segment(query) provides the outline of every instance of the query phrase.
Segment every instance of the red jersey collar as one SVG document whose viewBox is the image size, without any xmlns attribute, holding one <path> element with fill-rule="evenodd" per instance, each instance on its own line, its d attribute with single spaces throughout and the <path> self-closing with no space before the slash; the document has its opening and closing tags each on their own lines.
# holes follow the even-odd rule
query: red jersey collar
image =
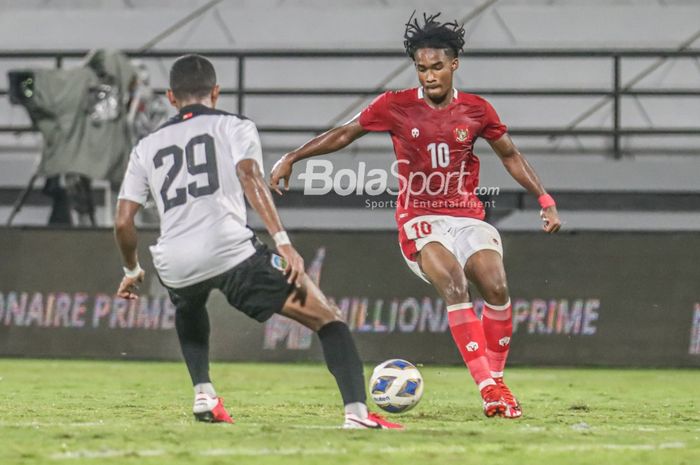
<svg viewBox="0 0 700 465">
<path fill-rule="evenodd" d="M 422 86 L 417 88 L 417 96 L 420 100 L 424 99 L 424 91 L 422 87 Z M 458 92 L 456 88 L 453 88 L 453 99 L 455 99 L 455 101 L 458 97 Z"/>
</svg>

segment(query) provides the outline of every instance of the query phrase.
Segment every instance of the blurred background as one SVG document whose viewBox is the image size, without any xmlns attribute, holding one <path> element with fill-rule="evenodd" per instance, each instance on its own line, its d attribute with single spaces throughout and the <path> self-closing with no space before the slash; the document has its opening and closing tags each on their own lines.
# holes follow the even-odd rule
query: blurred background
<svg viewBox="0 0 700 465">
<path fill-rule="evenodd" d="M 445 1 L 433 2 L 377 0 L 344 1 L 278 0 L 244 1 L 127 1 L 0 1 L 0 76 L 17 69 L 70 68 L 81 66 L 89 49 L 119 49 L 136 59 L 158 94 L 167 88 L 167 72 L 173 59 L 186 51 L 211 52 L 224 93 L 219 107 L 251 117 L 261 130 L 267 170 L 282 155 L 320 131 L 351 118 L 382 90 L 416 86 L 415 72 L 402 51 L 403 26 L 412 10 L 442 11 L 445 19 L 457 18 L 467 26 L 467 47 L 456 79 L 459 89 L 483 95 L 492 102 L 518 144 L 558 200 L 567 229 L 699 230 L 698 187 L 700 128 L 700 28 L 697 22 L 700 5 L 688 0 L 622 0 L 600 1 L 554 0 Z M 22 105 L 11 105 L 6 85 L 0 92 L 0 221 L 6 222 L 19 195 L 38 168 L 43 141 Z M 393 216 L 366 210 L 363 197 L 331 195 L 310 199 L 294 192 L 281 202 L 284 220 L 291 226 L 393 228 Z M 481 185 L 501 188 L 489 217 L 503 230 L 539 229 L 536 205 L 505 172 L 486 144 L 480 143 L 476 151 L 483 163 Z M 369 167 L 388 167 L 394 158 L 389 137 L 383 134 L 370 134 L 332 158 L 336 170 L 363 162 Z M 38 179 L 14 225 L 40 225 L 48 223 L 51 198 L 38 194 L 44 179 Z M 112 214 L 102 209 L 113 201 L 103 180 L 94 179 L 98 225 L 108 225 Z M 305 169 L 301 164 L 295 174 L 294 190 L 303 187 L 296 175 Z"/>
<path fill-rule="evenodd" d="M 330 127 L 350 119 L 381 91 L 417 86 L 413 65 L 403 52 L 404 25 L 413 10 L 442 13 L 441 19 L 464 22 L 468 42 L 456 77 L 459 90 L 483 95 L 493 104 L 516 143 L 556 199 L 564 225 L 561 238 L 541 236 L 537 202 L 516 185 L 483 140 L 474 149 L 482 164 L 481 185 L 499 188 L 498 194 L 483 197 L 492 202 L 487 217 L 504 235 L 513 296 L 522 298 L 520 331 L 530 335 L 531 357 L 521 362 L 595 363 L 638 364 L 672 363 L 697 366 L 700 343 L 700 298 L 697 294 L 700 217 L 700 3 L 689 0 L 334 0 L 168 0 L 0 0 L 0 76 L 16 76 L 0 82 L 0 221 L 13 227 L 80 226 L 74 237 L 64 230 L 7 229 L 0 288 L 6 294 L 4 324 L 13 325 L 10 308 L 20 312 L 23 292 L 28 313 L 33 291 L 109 292 L 120 271 L 106 228 L 111 225 L 116 190 L 130 144 L 175 112 L 162 100 L 172 60 L 187 52 L 203 53 L 214 61 L 223 95 L 218 107 L 253 119 L 261 132 L 266 170 L 283 154 Z M 296 166 L 290 193 L 278 200 L 281 216 L 306 250 L 307 262 L 326 259 L 321 285 L 334 297 L 349 296 L 344 311 L 355 319 L 354 328 L 383 328 L 384 319 L 372 320 L 375 300 L 382 300 L 389 316 L 393 297 L 415 299 L 405 308 L 398 303 L 392 318 L 409 318 L 406 333 L 429 331 L 433 308 L 426 310 L 423 298 L 435 299 L 431 291 L 405 270 L 396 246 L 393 208 L 367 208 L 367 200 L 391 200 L 389 195 L 303 195 L 303 163 Z M 369 134 L 331 159 L 334 169 L 388 168 L 395 157 L 387 134 Z M 79 127 L 92 134 L 90 144 L 51 150 L 52 135 Z M 62 121 L 54 114 L 66 101 L 65 89 L 75 80 L 70 72 L 77 69 L 88 87 Z M 642 343 L 656 337 L 667 352 L 662 358 L 651 348 L 609 353 L 633 339 Z M 67 263 L 95 272 L 79 281 L 53 281 Z M 51 98 L 39 109 L 40 80 L 53 79 Z M 367 336 L 366 345 L 382 360 L 381 341 Z M 157 228 L 157 216 L 147 212 L 139 219 L 142 226 Z M 41 259 L 58 263 L 34 269 L 34 253 L 45 248 Z M 631 316 L 638 318 L 638 331 L 623 342 Z M 87 266 L 75 256 L 106 257 Z M 123 352 L 124 334 L 107 355 Z M 85 314 L 103 309 L 90 300 Z M 119 308 L 110 303 L 104 315 L 115 315 Z M 443 362 L 454 357 L 446 342 Z M 262 223 L 251 213 L 250 224 L 259 229 Z M 154 282 L 150 294 L 163 295 Z M 281 328 L 280 339 L 289 336 L 289 328 Z M 74 250 L 76 237 L 86 248 Z M 118 326 L 124 313 L 109 321 Z M 66 250 L 47 249 L 60 242 Z M 444 332 L 435 316 L 435 332 Z M 363 273 L 342 274 L 350 267 Z M 236 352 L 228 346 L 219 356 Z"/>
</svg>

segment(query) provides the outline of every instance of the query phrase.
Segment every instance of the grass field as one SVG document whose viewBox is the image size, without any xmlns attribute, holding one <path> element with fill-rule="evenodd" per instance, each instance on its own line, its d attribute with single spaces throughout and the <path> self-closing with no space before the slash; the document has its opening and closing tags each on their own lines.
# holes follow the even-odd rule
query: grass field
<svg viewBox="0 0 700 465">
<path fill-rule="evenodd" d="M 219 391 L 237 422 L 233 425 L 195 423 L 190 413 L 192 393 L 183 363 L 163 363 L 23 360 L 0 359 L 0 464 L 95 463 L 134 464 L 282 464 L 636 464 L 700 464 L 700 372 L 685 370 L 511 369 L 507 378 L 524 406 L 524 417 L 518 421 L 483 418 L 478 397 L 464 369 L 457 367 L 422 367 L 426 388 L 422 404 L 400 418 L 406 426 L 406 431 L 346 431 L 337 429 L 343 419 L 333 379 L 321 365 L 237 364 L 214 364 L 211 370 Z"/>
</svg>

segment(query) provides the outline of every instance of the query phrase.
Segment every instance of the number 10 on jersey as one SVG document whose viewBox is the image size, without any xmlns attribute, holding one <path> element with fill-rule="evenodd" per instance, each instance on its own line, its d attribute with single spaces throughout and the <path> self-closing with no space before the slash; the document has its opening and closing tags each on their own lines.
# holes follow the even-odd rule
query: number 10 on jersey
<svg viewBox="0 0 700 465">
<path fill-rule="evenodd" d="M 448 144 L 443 142 L 444 143 L 431 143 L 426 147 L 430 153 L 431 157 L 431 165 L 433 169 L 439 168 L 444 168 L 448 167 L 450 159 L 450 150 Z"/>
</svg>

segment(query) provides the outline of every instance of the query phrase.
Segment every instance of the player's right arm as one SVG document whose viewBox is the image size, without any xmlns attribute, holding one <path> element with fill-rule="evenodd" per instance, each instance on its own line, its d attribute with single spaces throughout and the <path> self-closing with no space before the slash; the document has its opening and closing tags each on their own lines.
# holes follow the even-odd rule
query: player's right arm
<svg viewBox="0 0 700 465">
<path fill-rule="evenodd" d="M 284 229 L 273 201 L 271 193 L 266 184 L 257 161 L 249 158 L 240 161 L 236 166 L 236 172 L 248 202 L 256 211 L 265 225 L 267 230 L 275 241 L 278 253 L 286 260 L 287 264 L 286 272 L 288 276 L 288 282 L 300 287 L 305 273 L 304 263 L 303 259 L 291 244 Z"/>
<path fill-rule="evenodd" d="M 148 197 L 149 187 L 147 173 L 140 159 L 137 147 L 132 150 L 119 195 L 114 223 L 114 231 L 115 239 L 122 257 L 124 276 L 116 292 L 119 297 L 132 300 L 137 298 L 138 285 L 144 280 L 144 272 L 139 263 L 137 253 L 137 233 L 135 223 L 135 216 Z"/>
<path fill-rule="evenodd" d="M 282 224 L 272 199 L 270 191 L 263 177 L 262 150 L 259 135 L 255 124 L 251 121 L 238 118 L 229 118 L 228 136 L 230 137 L 231 151 L 236 173 L 247 201 L 258 214 L 275 242 L 278 253 L 286 260 L 287 266 L 285 270 L 289 283 L 294 283 L 297 287 L 301 286 L 305 274 L 303 259 L 292 246 Z"/>
<path fill-rule="evenodd" d="M 295 150 L 286 154 L 275 163 L 271 172 L 270 181 L 270 187 L 282 196 L 283 193 L 279 187 L 280 180 L 284 180 L 284 186 L 285 190 L 289 190 L 289 180 L 292 173 L 293 164 L 300 160 L 320 155 L 331 153 L 340 150 L 367 133 L 359 121 L 359 115 L 344 125 L 332 129 L 314 138 Z"/>
</svg>

